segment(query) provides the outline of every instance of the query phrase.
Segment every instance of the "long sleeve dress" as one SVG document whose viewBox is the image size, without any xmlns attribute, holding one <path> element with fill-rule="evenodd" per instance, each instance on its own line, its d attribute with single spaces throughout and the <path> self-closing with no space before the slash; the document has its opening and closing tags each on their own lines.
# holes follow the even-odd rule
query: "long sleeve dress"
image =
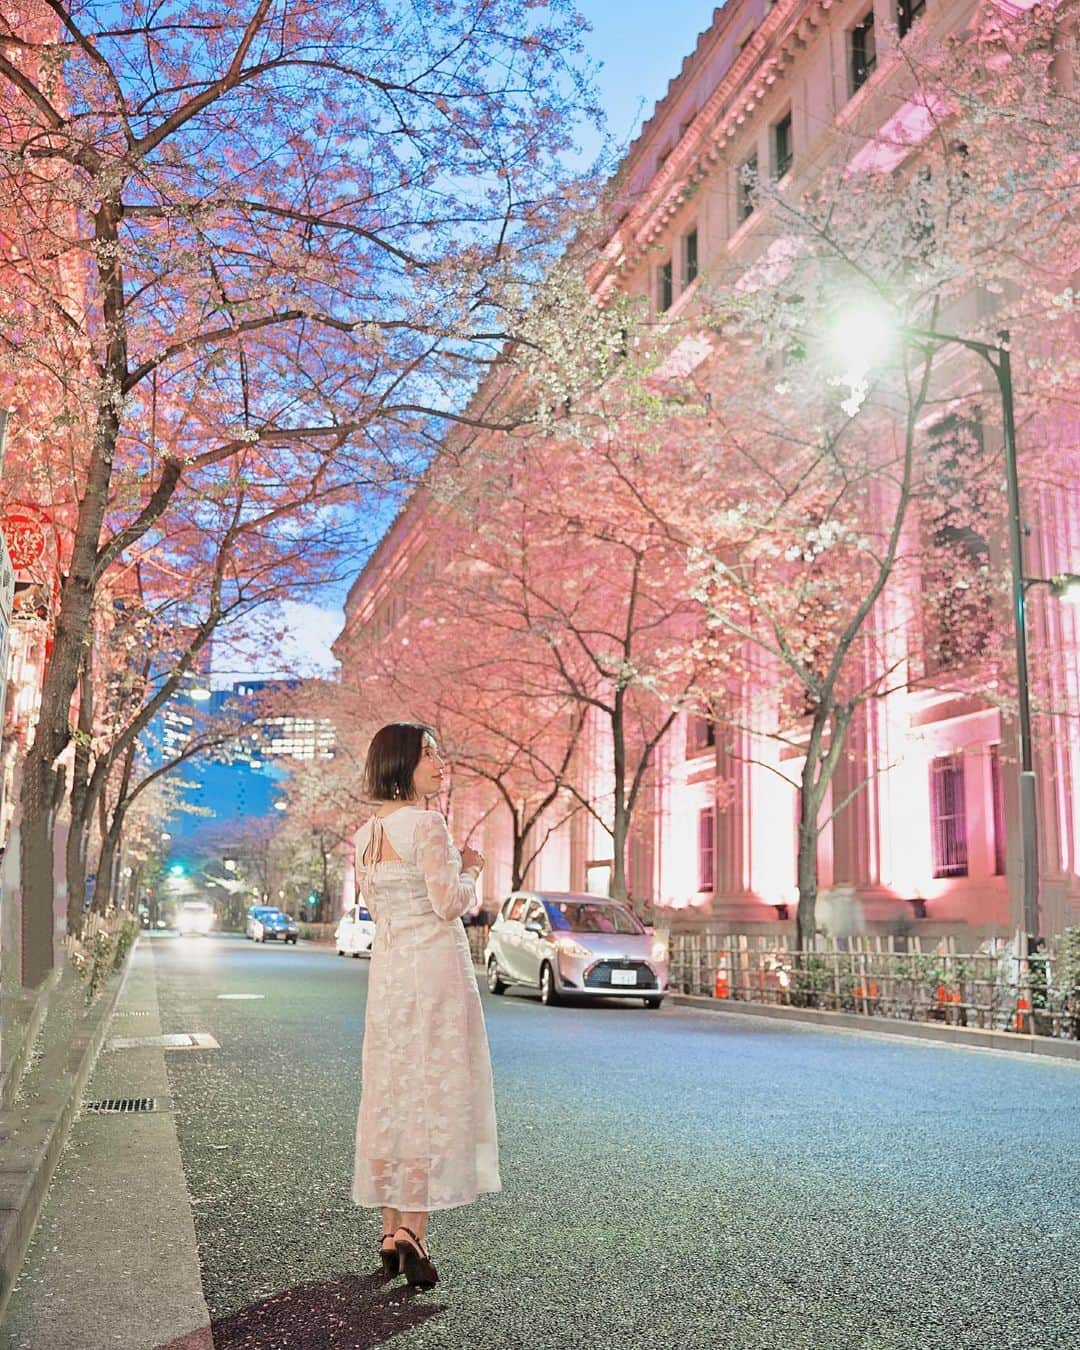
<svg viewBox="0 0 1080 1350">
<path fill-rule="evenodd" d="M 442 814 L 408 806 L 368 821 L 355 835 L 356 875 L 377 927 L 371 955 L 362 1057 L 362 1078 L 352 1195 L 356 1205 L 431 1212 L 472 1203 L 479 1194 L 501 1190 L 491 1065 L 480 997 L 468 941 L 460 916 L 475 903 L 475 873 L 464 870 Z M 365 853 L 378 858 L 382 831 L 400 861 L 363 862 Z"/>
</svg>

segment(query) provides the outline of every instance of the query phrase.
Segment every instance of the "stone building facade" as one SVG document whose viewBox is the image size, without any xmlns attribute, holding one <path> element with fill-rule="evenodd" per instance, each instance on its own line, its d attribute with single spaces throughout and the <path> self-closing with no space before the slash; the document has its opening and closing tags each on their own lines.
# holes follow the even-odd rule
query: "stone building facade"
<svg viewBox="0 0 1080 1350">
<path fill-rule="evenodd" d="M 969 23 L 976 8 L 967 0 L 733 0 L 718 10 L 629 151 L 621 169 L 622 217 L 589 281 L 600 298 L 616 287 L 647 297 L 653 314 L 691 314 L 700 275 L 762 252 L 761 219 L 743 187 L 746 167 L 796 186 L 836 150 L 838 130 L 864 146 L 854 155 L 905 158 L 929 130 L 896 90 L 904 44 L 923 25 L 956 32 Z M 1020 921 L 1020 861 L 1013 725 L 982 699 L 923 689 L 891 694 L 852 728 L 852 759 L 838 769 L 834 801 L 865 781 L 822 836 L 820 912 L 834 931 L 967 931 L 972 939 L 1010 932 Z M 795 793 L 774 772 L 698 718 L 680 717 L 662 747 L 630 849 L 629 874 L 634 899 L 671 909 L 679 925 L 708 924 L 735 931 L 792 930 L 795 900 Z M 1044 719 L 1038 762 L 1043 928 L 1050 933 L 1080 921 L 1080 752 L 1071 717 Z M 374 622 L 389 630 L 408 620 L 403 581 L 425 555 L 425 497 L 421 491 L 408 502 L 352 588 L 336 649 L 349 679 L 351 634 Z M 1080 495 L 1042 487 L 1027 489 L 1027 574 L 1040 577 L 1080 570 Z M 610 846 L 594 824 L 576 819 L 553 834 L 532 872 L 534 886 L 603 890 Z M 1053 602 L 1044 591 L 1030 597 L 1031 638 L 1051 660 L 1056 704 L 1075 713 L 1080 704 L 1080 607 Z M 493 813 L 488 826 L 486 904 L 500 900 L 507 884 L 506 846 Z M 464 815 L 482 803 L 457 802 Z"/>
</svg>

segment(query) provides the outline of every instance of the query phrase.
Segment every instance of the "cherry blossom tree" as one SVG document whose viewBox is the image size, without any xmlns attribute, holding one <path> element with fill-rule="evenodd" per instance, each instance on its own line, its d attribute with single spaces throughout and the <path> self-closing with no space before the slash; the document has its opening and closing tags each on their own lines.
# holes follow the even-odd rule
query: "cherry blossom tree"
<svg viewBox="0 0 1080 1350">
<path fill-rule="evenodd" d="M 69 715 L 99 584 L 111 566 L 165 520 L 179 491 L 215 500 L 229 465 L 242 456 L 263 489 L 287 501 L 294 487 L 322 477 L 355 499 L 415 468 L 484 366 L 497 360 L 529 291 L 529 275 L 567 201 L 552 166 L 571 142 L 576 113 L 590 103 L 587 86 L 575 67 L 582 21 L 564 0 L 534 9 L 503 0 L 450 0 L 433 11 L 379 0 L 252 0 L 213 8 L 182 3 L 162 12 L 132 1 L 104 7 L 44 0 L 0 19 L 3 194 L 29 226 L 5 266 L 4 285 L 17 299 L 0 335 L 8 377 L 20 383 L 46 377 L 60 385 L 63 424 L 77 432 L 78 452 L 65 462 L 50 455 L 25 473 L 43 501 L 71 503 L 67 555 L 38 728 L 23 771 L 24 978 L 35 985 L 51 964 L 52 830 L 64 791 L 58 761 L 71 739 Z"/>
<path fill-rule="evenodd" d="M 405 620 L 387 631 L 370 630 L 352 651 L 341 696 L 349 704 L 363 704 L 368 723 L 415 720 L 437 728 L 443 753 L 453 766 L 446 806 L 470 794 L 490 803 L 510 825 L 510 885 L 523 887 L 529 869 L 552 832 L 580 808 L 571 791 L 575 763 L 584 752 L 585 705 L 535 679 L 535 658 L 543 655 L 537 637 L 499 591 L 487 560 L 469 552 L 468 533 L 445 519 L 431 548 L 450 558 L 444 572 L 425 567 L 423 578 L 410 585 Z M 470 843 L 483 819 L 472 819 Z"/>
<path fill-rule="evenodd" d="M 405 622 L 385 635 L 384 681 L 396 697 L 431 711 L 461 766 L 496 790 L 512 820 L 514 884 L 519 884 L 550 830 L 575 809 L 593 818 L 612 841 L 611 894 L 627 898 L 626 845 L 655 753 L 691 684 L 682 647 L 698 605 L 688 596 L 684 565 L 661 533 L 638 511 L 589 446 L 547 433 L 499 437 L 496 446 L 442 460 L 429 478 L 433 499 L 428 519 L 435 563 L 427 578 L 410 586 Z"/>
</svg>

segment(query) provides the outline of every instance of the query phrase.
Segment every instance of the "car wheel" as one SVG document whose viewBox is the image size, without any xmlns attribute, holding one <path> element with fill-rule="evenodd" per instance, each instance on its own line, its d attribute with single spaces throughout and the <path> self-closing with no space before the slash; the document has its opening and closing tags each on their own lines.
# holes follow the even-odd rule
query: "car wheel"
<svg viewBox="0 0 1080 1350">
<path fill-rule="evenodd" d="M 663 1001 L 661 997 L 648 997 L 643 1000 L 644 1006 L 648 1009 L 659 1009 L 661 1006 Z"/>
<path fill-rule="evenodd" d="M 265 944 L 267 940 L 267 936 L 264 932 L 259 939 L 261 943 Z"/>
<path fill-rule="evenodd" d="M 493 995 L 500 995 L 504 993 L 507 987 L 506 983 L 500 978 L 496 958 L 491 955 L 487 965 L 487 988 Z"/>
<path fill-rule="evenodd" d="M 355 951 L 351 953 L 354 959 L 359 959 L 361 955 L 361 951 Z"/>
<path fill-rule="evenodd" d="M 540 995 L 542 1004 L 546 1006 L 553 1006 L 561 1002 L 561 997 L 555 983 L 555 977 L 550 963 L 544 961 L 540 976 Z"/>
</svg>

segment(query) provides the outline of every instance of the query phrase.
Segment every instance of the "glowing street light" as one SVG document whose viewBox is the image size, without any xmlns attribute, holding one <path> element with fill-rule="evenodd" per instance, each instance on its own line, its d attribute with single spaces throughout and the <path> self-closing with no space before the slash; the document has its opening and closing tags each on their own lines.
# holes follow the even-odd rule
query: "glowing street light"
<svg viewBox="0 0 1080 1350">
<path fill-rule="evenodd" d="M 1080 574 L 1068 572 L 1056 575 L 1048 579 L 1048 584 L 1054 597 L 1070 605 L 1080 605 Z"/>
<path fill-rule="evenodd" d="M 853 392 L 865 386 L 866 378 L 872 370 L 884 364 L 900 345 L 903 331 L 895 312 L 878 296 L 864 296 L 836 310 L 827 327 L 827 342 L 833 367 L 838 371 L 840 381 L 850 386 Z"/>
</svg>

